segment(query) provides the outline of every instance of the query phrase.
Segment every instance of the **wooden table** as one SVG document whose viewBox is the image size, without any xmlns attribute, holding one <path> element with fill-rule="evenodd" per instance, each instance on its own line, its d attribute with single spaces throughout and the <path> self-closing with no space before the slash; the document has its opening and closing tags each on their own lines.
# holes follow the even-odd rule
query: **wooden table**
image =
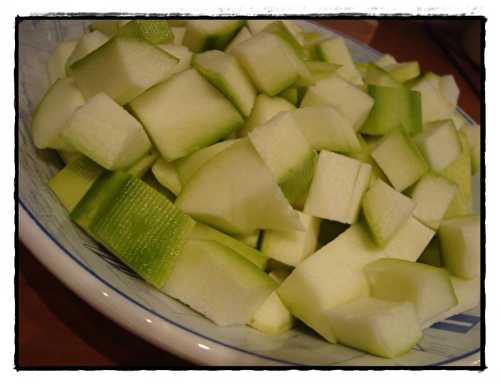
<svg viewBox="0 0 500 384">
<path fill-rule="evenodd" d="M 36 367 L 93 366 L 98 367 L 141 366 L 190 367 L 189 363 L 154 347 L 137 337 L 124 330 L 89 306 L 70 291 L 42 266 L 25 247 L 19 244 L 20 267 L 18 271 L 18 363 L 20 367 Z M 419 22 L 383 19 L 377 21 L 347 20 L 320 20 L 321 24 L 334 28 L 368 43 L 377 50 L 394 55 L 398 61 L 419 60 L 423 71 L 433 71 L 439 74 L 453 74 L 461 90 L 459 105 L 477 121 L 480 121 L 481 105 L 480 100 L 443 51 L 431 38 L 424 24 Z"/>
</svg>

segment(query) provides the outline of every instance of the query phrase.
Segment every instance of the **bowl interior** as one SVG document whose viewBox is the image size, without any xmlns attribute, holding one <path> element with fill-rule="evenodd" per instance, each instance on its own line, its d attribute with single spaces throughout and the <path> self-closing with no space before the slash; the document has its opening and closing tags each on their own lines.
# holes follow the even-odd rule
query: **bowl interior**
<svg viewBox="0 0 500 384">
<path fill-rule="evenodd" d="M 47 181 L 63 166 L 55 152 L 38 150 L 34 147 L 31 137 L 31 115 L 48 86 L 46 63 L 50 53 L 60 41 L 77 38 L 86 30 L 87 20 L 46 20 L 24 20 L 19 24 L 18 101 L 19 204 L 33 217 L 35 221 L 67 254 L 81 265 L 81 274 L 90 273 L 104 281 L 117 292 L 127 298 L 130 306 L 141 306 L 170 323 L 220 344 L 261 357 L 263 362 L 271 364 L 277 362 L 293 364 L 330 365 L 415 365 L 443 364 L 478 351 L 480 344 L 479 308 L 469 311 L 466 316 L 447 320 L 425 331 L 425 336 L 417 346 L 407 354 L 392 360 L 377 358 L 343 346 L 329 344 L 305 327 L 299 326 L 285 334 L 273 337 L 263 335 L 247 326 L 219 328 L 200 315 L 139 280 L 69 220 L 67 214 L 47 186 Z M 348 43 L 356 60 L 361 61 L 373 60 L 380 54 L 365 45 L 348 39 Z M 475 205 L 479 208 L 479 180 L 477 176 L 474 183 Z M 304 22 L 304 26 L 327 33 L 333 33 Z"/>
</svg>

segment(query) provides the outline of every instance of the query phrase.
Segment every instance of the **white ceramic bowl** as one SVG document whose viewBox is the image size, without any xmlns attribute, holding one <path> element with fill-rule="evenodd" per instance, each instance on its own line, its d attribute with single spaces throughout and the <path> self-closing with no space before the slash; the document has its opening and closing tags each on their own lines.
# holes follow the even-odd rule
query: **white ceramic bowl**
<svg viewBox="0 0 500 384">
<path fill-rule="evenodd" d="M 77 37 L 82 34 L 88 22 L 77 20 L 24 20 L 19 26 L 19 132 L 19 219 L 21 240 L 50 271 L 87 302 L 122 326 L 161 348 L 200 364 L 237 365 L 439 365 L 457 362 L 464 364 L 477 364 L 480 341 L 479 308 L 466 313 L 470 316 L 447 320 L 438 326 L 426 330 L 424 338 L 410 353 L 393 360 L 381 359 L 338 345 L 329 344 L 305 328 L 295 329 L 283 335 L 272 337 L 263 335 L 248 327 L 218 327 L 182 304 L 164 295 L 129 274 L 107 253 L 70 221 L 66 213 L 47 186 L 47 180 L 62 166 L 54 152 L 36 150 L 31 139 L 31 114 L 47 87 L 46 62 L 49 54 L 59 41 Z M 380 54 L 363 44 L 347 39 L 356 61 L 366 61 L 376 59 Z M 475 205 L 479 208 L 479 178 L 474 179 Z M 304 22 L 305 27 L 319 30 L 328 35 L 332 32 Z"/>
</svg>

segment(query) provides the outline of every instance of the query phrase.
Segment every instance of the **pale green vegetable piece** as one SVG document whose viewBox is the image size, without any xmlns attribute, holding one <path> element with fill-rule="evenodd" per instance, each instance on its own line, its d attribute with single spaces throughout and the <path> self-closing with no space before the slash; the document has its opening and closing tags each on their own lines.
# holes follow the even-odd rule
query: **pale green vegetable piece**
<svg viewBox="0 0 500 384">
<path fill-rule="evenodd" d="M 277 181 L 286 196 L 291 203 L 305 193 L 308 189 L 312 178 L 317 156 L 315 151 L 314 151 L 296 123 L 291 114 L 285 112 L 279 114 L 263 125 L 252 130 L 248 136 L 251 142 Z M 283 148 L 288 148 L 284 152 Z"/>
<path fill-rule="evenodd" d="M 394 188 L 398 191 L 402 191 L 409 187 L 419 180 L 428 170 L 428 165 L 416 146 L 405 134 L 399 131 L 394 131 L 384 137 L 371 154 L 372 157 L 387 177 Z"/>
<path fill-rule="evenodd" d="M 172 70 L 177 64 L 179 60 L 161 49 L 141 39 L 125 37 L 115 37 L 93 52 L 71 66 L 71 74 L 85 98 L 89 98 L 99 93 L 106 93 L 121 105 L 128 103 L 149 88 L 171 76 Z"/>
<path fill-rule="evenodd" d="M 151 148 L 151 144 L 147 135 L 139 122 L 106 94 L 102 93 L 91 98 L 81 107 L 75 111 L 68 124 L 62 133 L 63 138 L 73 147 L 103 167 L 109 170 L 124 170 L 146 155 Z"/>
<path fill-rule="evenodd" d="M 325 150 L 343 153 L 351 153 L 361 151 L 361 145 L 354 129 L 352 122 L 343 115 L 335 108 L 331 106 L 312 106 L 298 109 L 292 112 L 291 115 L 296 121 L 302 132 L 312 146 L 316 150 Z"/>
<path fill-rule="evenodd" d="M 470 279 L 464 279 L 453 276 L 451 276 L 451 280 L 456 296 L 458 300 L 458 304 L 446 311 L 441 313 L 440 314 L 424 323 L 422 328 L 426 328 L 437 322 L 445 320 L 452 316 L 456 315 L 474 308 L 475 307 L 480 304 L 481 284 L 480 278 Z"/>
<path fill-rule="evenodd" d="M 414 306 L 410 303 L 397 303 L 365 297 L 342 305 L 331 310 L 328 317 L 339 340 L 343 344 L 382 357 L 393 358 L 411 350 L 421 338 L 422 334 L 415 312 Z"/>
<path fill-rule="evenodd" d="M 422 103 L 422 122 L 426 123 L 434 121 L 443 120 L 449 118 L 455 110 L 456 105 L 449 101 L 441 92 L 439 88 L 439 78 L 435 79 L 431 76 L 426 75 L 411 88 L 414 90 L 420 92 Z M 437 82 L 437 88 L 434 82 Z"/>
<path fill-rule="evenodd" d="M 376 243 L 382 246 L 386 244 L 398 231 L 401 227 L 410 217 L 416 205 L 412 200 L 380 180 L 376 180 L 364 195 L 362 203 L 364 216 L 370 228 Z"/>
<path fill-rule="evenodd" d="M 411 194 L 412 199 L 416 202 L 416 206 L 413 215 L 423 223 L 436 230 L 438 227 L 457 191 L 457 186 L 441 176 L 430 173 L 421 178 L 412 189 Z"/>
<path fill-rule="evenodd" d="M 320 219 L 311 216 L 297 211 L 305 231 L 264 231 L 261 246 L 261 251 L 267 256 L 288 265 L 297 266 L 300 262 L 313 253 L 316 249 L 320 227 Z"/>
<path fill-rule="evenodd" d="M 60 135 L 67 125 L 74 112 L 86 102 L 74 81 L 70 78 L 65 78 L 56 81 L 49 89 L 42 99 L 33 113 L 32 130 L 33 141 L 36 147 L 41 149 L 50 148 L 58 149 L 75 152 L 75 148 Z"/>
<path fill-rule="evenodd" d="M 301 230 L 302 226 L 298 217 L 275 182 L 271 173 L 248 140 L 244 139 L 234 144 L 213 158 L 196 172 L 185 187 L 175 204 L 196 219 L 231 234 L 249 234 L 258 229 Z"/>
<path fill-rule="evenodd" d="M 438 233 L 441 245 L 442 259 L 444 267 L 449 270 L 452 274 L 462 278 L 471 279 L 479 276 L 481 268 L 481 249 L 480 220 L 479 215 L 471 215 L 442 221 Z"/>
<path fill-rule="evenodd" d="M 319 43 L 317 48 L 319 56 L 322 60 L 332 64 L 342 65 L 336 72 L 337 75 L 355 85 L 362 85 L 363 81 L 361 75 L 354 64 L 351 54 L 343 38 L 341 37 L 335 37 L 323 41 Z"/>
<path fill-rule="evenodd" d="M 435 235 L 434 231 L 413 217 L 410 217 L 396 233 L 383 249 L 386 257 L 410 261 L 413 262 L 417 261 Z"/>
<path fill-rule="evenodd" d="M 223 141 L 201 149 L 187 156 L 177 160 L 174 163 L 177 173 L 182 184 L 186 185 L 191 178 L 199 168 L 200 168 L 207 162 L 218 154 L 234 144 L 238 140 L 229 140 Z"/>
<path fill-rule="evenodd" d="M 364 269 L 370 286 L 370 295 L 375 298 L 398 302 L 409 302 L 414 303 L 420 325 L 454 306 L 458 303 L 448 272 L 443 269 L 424 264 L 389 258 L 385 258 L 366 265 Z"/>
<path fill-rule="evenodd" d="M 462 150 L 458 134 L 452 121 L 450 119 L 445 121 L 432 123 L 430 126 L 428 125 L 425 131 L 415 137 L 415 141 L 421 153 L 424 157 L 432 170 L 439 172 L 443 170 L 459 157 Z"/>
<path fill-rule="evenodd" d="M 246 136 L 251 131 L 257 127 L 262 125 L 281 112 L 291 111 L 296 109 L 296 107 L 288 101 L 280 97 L 270 97 L 264 94 L 259 94 L 256 98 L 251 114 L 243 126 L 237 134 L 241 137 Z"/>
<path fill-rule="evenodd" d="M 172 75 L 179 73 L 191 68 L 191 63 L 193 54 L 188 48 L 181 45 L 169 44 L 161 44 L 156 47 L 160 48 L 172 56 L 178 59 L 178 63 L 172 67 L 169 73 Z M 166 77 L 170 77 L 167 74 Z"/>
<path fill-rule="evenodd" d="M 335 75 L 321 80 L 308 89 L 301 103 L 301 107 L 323 105 L 330 105 L 335 107 L 345 116 L 352 121 L 355 130 L 359 130 L 366 119 L 374 103 L 373 99 L 366 93 L 355 86 Z"/>
<path fill-rule="evenodd" d="M 227 136 L 242 125 L 243 120 L 239 113 L 227 99 L 195 70 L 191 69 L 174 76 L 166 82 L 161 83 L 147 91 L 130 103 L 130 108 L 142 123 L 163 158 L 170 161 L 186 156 Z"/>
<path fill-rule="evenodd" d="M 371 166 L 349 157 L 326 151 L 321 151 L 314 173 L 313 179 L 309 191 L 307 199 L 305 203 L 304 212 L 310 215 L 349 224 L 354 223 L 357 219 L 362 197 L 364 192 L 368 186 L 371 170 Z"/>
<path fill-rule="evenodd" d="M 439 78 L 439 87 L 441 92 L 448 100 L 452 104 L 456 106 L 458 102 L 460 91 L 453 76 L 451 75 L 446 75 Z"/>
<path fill-rule="evenodd" d="M 204 315 L 219 326 L 242 325 L 248 323 L 253 315 L 272 293 L 278 285 L 268 275 L 230 249 L 216 242 L 211 241 L 191 240 L 186 245 L 165 285 L 161 289 L 164 293 L 177 299 Z"/>
<path fill-rule="evenodd" d="M 256 91 L 249 79 L 234 57 L 229 54 L 215 50 L 210 50 L 194 56 L 193 61 L 193 67 L 199 71 L 204 77 L 233 103 L 243 116 L 248 117 L 252 110 L 256 96 Z"/>
<path fill-rule="evenodd" d="M 295 57 L 289 53 L 289 49 L 281 39 L 273 34 L 266 32 L 262 32 L 249 39 L 240 43 L 232 52 L 249 76 L 259 92 L 263 92 L 269 96 L 274 96 L 294 84 L 299 79 L 299 72 L 296 66 Z"/>
</svg>

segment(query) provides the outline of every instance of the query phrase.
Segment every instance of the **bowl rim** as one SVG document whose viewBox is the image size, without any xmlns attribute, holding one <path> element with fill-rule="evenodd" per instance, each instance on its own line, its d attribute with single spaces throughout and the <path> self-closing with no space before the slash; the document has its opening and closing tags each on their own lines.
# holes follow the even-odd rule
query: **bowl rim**
<svg viewBox="0 0 500 384">
<path fill-rule="evenodd" d="M 200 333 L 174 321 L 148 308 L 108 282 L 87 266 L 61 244 L 38 220 L 34 214 L 22 200 L 16 190 L 18 217 L 19 238 L 39 261 L 67 287 L 94 308 L 119 325 L 161 349 L 172 353 L 196 364 L 225 366 L 232 365 L 244 366 L 271 365 L 300 366 L 304 364 L 275 358 L 241 348 Z M 305 20 L 300 22 L 324 33 L 338 35 L 372 53 L 378 55 L 383 54 L 367 44 L 338 31 Z M 456 362 L 480 352 L 481 346 L 474 349 L 429 365 L 440 366 Z M 460 108 L 456 108 L 469 123 L 476 122 Z M 331 365 L 331 367 L 343 368 L 348 366 Z"/>
</svg>

